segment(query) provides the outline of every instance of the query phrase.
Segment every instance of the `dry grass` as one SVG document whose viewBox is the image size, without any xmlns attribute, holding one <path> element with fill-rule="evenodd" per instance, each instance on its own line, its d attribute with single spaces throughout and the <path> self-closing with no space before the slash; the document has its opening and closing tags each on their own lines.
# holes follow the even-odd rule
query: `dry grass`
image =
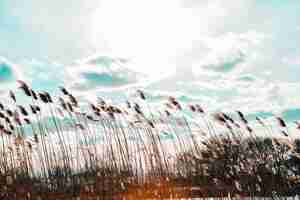
<svg viewBox="0 0 300 200">
<path fill-rule="evenodd" d="M 173 97 L 169 98 L 161 111 L 147 103 L 147 97 L 141 90 L 137 91 L 140 98 L 139 103 L 129 101 L 117 105 L 109 103 L 100 98 L 88 106 L 81 104 L 74 95 L 64 88 L 60 88 L 62 95 L 54 98 L 46 91 L 35 91 L 23 81 L 19 81 L 20 88 L 31 102 L 31 105 L 22 105 L 11 90 L 9 94 L 12 103 L 8 105 L 0 104 L 0 128 L 1 132 L 0 163 L 0 195 L 2 199 L 70 199 L 80 197 L 84 199 L 143 199 L 152 198 L 157 199 L 187 197 L 228 196 L 227 194 L 249 196 L 284 196 L 298 193 L 300 161 L 299 156 L 300 145 L 290 137 L 287 125 L 283 118 L 277 117 L 278 126 L 270 125 L 263 119 L 257 117 L 256 121 L 270 138 L 259 138 L 255 129 L 243 113 L 238 111 L 235 117 L 224 113 L 215 113 L 212 118 L 199 104 L 185 105 Z M 286 138 L 282 140 L 273 138 L 276 132 Z M 186 111 L 193 119 L 193 123 L 185 117 Z"/>
</svg>

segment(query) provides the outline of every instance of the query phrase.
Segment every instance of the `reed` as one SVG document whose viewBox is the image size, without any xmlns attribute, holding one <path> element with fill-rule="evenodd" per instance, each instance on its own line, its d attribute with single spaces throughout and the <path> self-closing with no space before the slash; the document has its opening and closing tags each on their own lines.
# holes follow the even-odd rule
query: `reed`
<svg viewBox="0 0 300 200">
<path fill-rule="evenodd" d="M 23 81 L 18 81 L 20 88 L 31 103 L 22 105 L 12 90 L 8 93 L 12 103 L 6 105 L 0 102 L 0 129 L 1 135 L 0 156 L 0 188 L 1 198 L 14 199 L 67 199 L 78 197 L 85 199 L 147 199 L 206 197 L 227 197 L 228 195 L 273 197 L 274 196 L 290 196 L 299 192 L 300 172 L 299 142 L 293 139 L 284 118 L 274 116 L 278 124 L 274 127 L 258 116 L 254 121 L 249 121 L 244 113 L 237 110 L 236 114 L 218 113 L 209 114 L 198 104 L 185 104 L 170 96 L 162 108 L 154 107 L 147 101 L 147 95 L 141 90 L 137 90 L 139 100 L 130 99 L 122 104 L 109 103 L 101 98 L 87 106 L 83 104 L 66 88 L 60 86 L 61 95 L 53 96 L 45 91 L 36 91 Z M 266 137 L 260 137 L 253 123 L 260 126 Z M 277 138 L 276 134 L 281 134 L 281 139 Z M 300 123 L 295 122 L 298 128 Z"/>
</svg>

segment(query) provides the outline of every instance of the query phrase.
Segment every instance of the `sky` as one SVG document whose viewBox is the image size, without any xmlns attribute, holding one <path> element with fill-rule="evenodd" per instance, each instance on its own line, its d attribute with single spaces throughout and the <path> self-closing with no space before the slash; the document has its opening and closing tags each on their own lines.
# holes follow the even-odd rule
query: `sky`
<svg viewBox="0 0 300 200">
<path fill-rule="evenodd" d="M 0 94 L 5 97 L 8 88 L 15 88 L 15 80 L 20 79 L 27 81 L 36 89 L 57 92 L 57 87 L 63 85 L 71 89 L 81 98 L 88 99 L 95 95 L 101 95 L 112 98 L 130 97 L 131 91 L 137 88 L 144 88 L 154 100 L 161 100 L 172 94 L 185 101 L 199 102 L 210 110 L 229 110 L 240 109 L 246 112 L 263 113 L 274 112 L 284 114 L 293 119 L 299 116 L 300 62 L 300 22 L 300 0 L 242 0 L 236 1 L 214 0 L 126 0 L 74 0 L 70 1 L 60 0 L 43 1 L 37 0 L 18 1 L 14 0 L 0 0 Z"/>
</svg>

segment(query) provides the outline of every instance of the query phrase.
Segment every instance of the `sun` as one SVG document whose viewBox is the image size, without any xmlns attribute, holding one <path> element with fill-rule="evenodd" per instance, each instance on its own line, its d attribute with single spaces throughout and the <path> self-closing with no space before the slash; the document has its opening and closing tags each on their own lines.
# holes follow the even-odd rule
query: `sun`
<svg viewBox="0 0 300 200">
<path fill-rule="evenodd" d="M 108 45 L 112 55 L 127 58 L 133 61 L 135 70 L 152 75 L 160 75 L 165 73 L 174 72 L 174 59 L 178 53 L 178 49 L 182 47 L 185 41 L 185 33 L 187 28 L 185 24 L 186 20 L 183 15 L 182 9 L 176 0 L 167 0 L 163 1 L 157 0 L 148 1 L 134 0 L 125 1 L 111 0 L 103 0 L 101 5 L 94 13 L 92 17 L 91 28 L 91 39 L 94 44 L 101 45 L 100 39 L 105 41 Z"/>
</svg>

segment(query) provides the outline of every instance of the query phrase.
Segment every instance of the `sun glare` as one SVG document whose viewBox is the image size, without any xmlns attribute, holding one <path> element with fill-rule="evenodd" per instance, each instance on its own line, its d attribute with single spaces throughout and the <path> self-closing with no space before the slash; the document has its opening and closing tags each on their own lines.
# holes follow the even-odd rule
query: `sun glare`
<svg viewBox="0 0 300 200">
<path fill-rule="evenodd" d="M 178 50 L 186 44 L 186 36 L 190 25 L 186 23 L 186 16 L 179 4 L 172 0 L 162 1 L 156 0 L 148 1 L 132 0 L 128 1 L 104 0 L 101 6 L 94 13 L 91 25 L 91 38 L 96 45 L 101 45 L 98 38 L 104 38 L 111 50 L 111 54 L 118 56 L 129 58 L 133 61 L 135 70 L 152 75 L 157 75 L 169 72 L 173 72 L 175 68 L 171 60 L 178 54 Z"/>
</svg>

